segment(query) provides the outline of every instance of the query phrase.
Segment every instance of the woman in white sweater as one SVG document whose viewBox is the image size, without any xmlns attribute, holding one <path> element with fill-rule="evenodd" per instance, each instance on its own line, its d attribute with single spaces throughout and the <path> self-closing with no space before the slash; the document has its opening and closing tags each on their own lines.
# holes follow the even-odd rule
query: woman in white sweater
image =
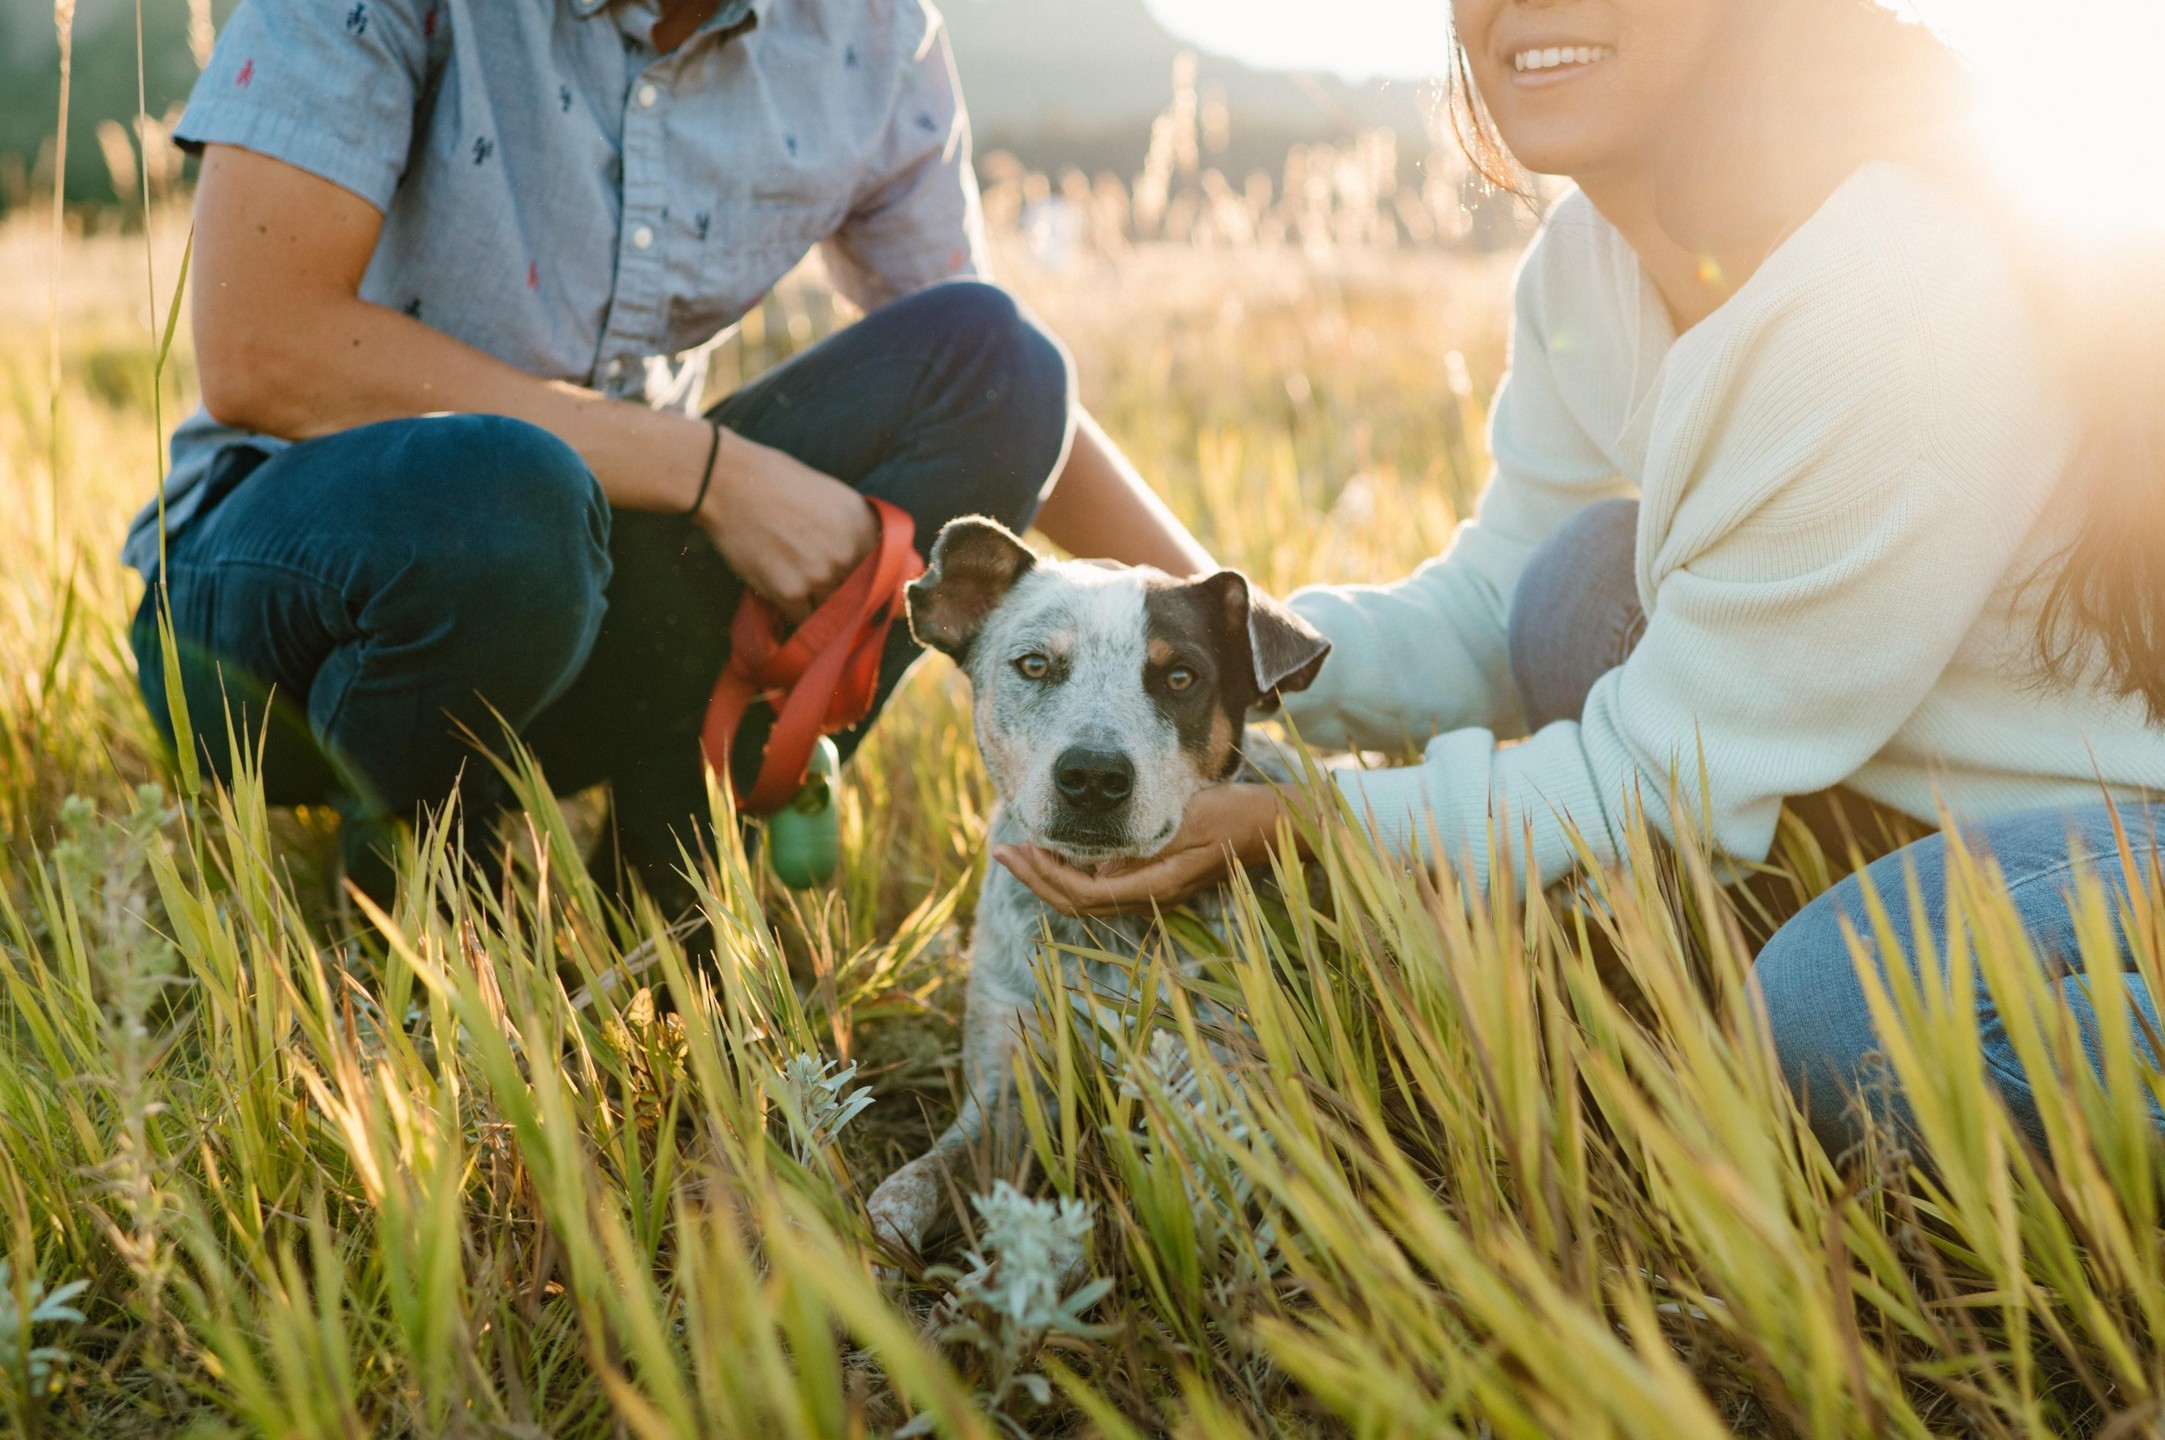
<svg viewBox="0 0 2165 1440">
<path fill-rule="evenodd" d="M 2114 807 L 2154 857 L 2152 795 L 2165 791 L 2165 454 L 2148 428 L 2160 404 L 2155 331 L 2071 337 L 1973 162 L 1959 69 L 1936 40 L 1865 0 L 1457 0 L 1460 126 L 1483 165 L 1570 176 L 1579 187 L 1552 215 L 1519 276 L 1510 373 L 1494 404 L 1491 488 L 1448 552 L 1395 586 L 1315 587 L 1292 602 L 1334 645 L 1317 684 L 1286 707 L 1308 742 L 1360 750 L 1425 745 L 1425 764 L 1336 774 L 1353 807 L 1393 849 L 1444 857 L 1483 883 L 1492 832 L 1513 847 L 1517 883 L 1566 879 L 1582 851 L 1615 863 L 1633 805 L 1673 837 L 1672 800 L 1731 857 L 1766 859 L 1784 804 L 1819 806 L 1830 793 L 1900 824 L 1955 814 L 2004 869 L 2045 960 L 2071 958 L 2070 845 L 2119 885 Z M 1785 1065 L 1831 1147 L 1850 1138 L 1844 1096 L 1876 1042 L 1839 920 L 1864 911 L 1855 879 L 1793 918 L 1762 952 L 1758 973 Z M 1228 785 L 1200 796 L 1171 851 L 1123 875 L 1089 876 L 1032 849 L 999 857 L 1056 906 L 1088 913 L 1176 899 L 1265 851 L 1284 802 L 1267 787 Z M 1944 851 L 1934 837 L 1868 870 L 1899 914 L 1906 873 L 1943 898 Z M 2019 1119 L 2037 1121 L 2012 1054 L 1996 1067 Z"/>
</svg>

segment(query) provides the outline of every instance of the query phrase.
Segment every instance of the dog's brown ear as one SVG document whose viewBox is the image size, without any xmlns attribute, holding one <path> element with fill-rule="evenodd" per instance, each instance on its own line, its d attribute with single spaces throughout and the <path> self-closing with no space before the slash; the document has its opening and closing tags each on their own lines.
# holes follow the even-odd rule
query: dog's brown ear
<svg viewBox="0 0 2165 1440">
<path fill-rule="evenodd" d="M 981 517 L 961 517 L 943 527 L 933 547 L 926 574 L 907 588 L 907 615 L 912 635 L 923 645 L 960 659 L 984 622 L 1012 588 L 1035 565 L 1037 557 L 1015 535 L 997 522 Z"/>
<path fill-rule="evenodd" d="M 1223 571 L 1207 582 L 1218 587 L 1229 632 L 1245 640 L 1246 659 L 1259 702 L 1273 705 L 1281 694 L 1304 690 L 1314 682 L 1331 650 L 1330 642 L 1294 611 L 1269 595 L 1252 587 L 1244 575 L 1233 571 Z"/>
</svg>

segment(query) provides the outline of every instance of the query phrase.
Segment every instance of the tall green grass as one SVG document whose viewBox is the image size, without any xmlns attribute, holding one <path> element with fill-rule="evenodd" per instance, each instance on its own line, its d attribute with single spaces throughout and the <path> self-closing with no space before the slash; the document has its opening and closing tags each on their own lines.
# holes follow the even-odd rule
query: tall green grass
<svg viewBox="0 0 2165 1440">
<path fill-rule="evenodd" d="M 1592 903 L 1512 902 L 1390 864 L 1341 823 L 1316 833 L 1317 864 L 1237 887 L 1218 958 L 1185 975 L 1155 951 L 1138 962 L 1145 997 L 1121 1015 L 1054 1005 L 1029 1071 L 1026 1162 L 970 1175 L 964 1199 L 1010 1181 L 1064 1214 L 993 1198 L 934 1267 L 874 1250 L 860 1200 L 952 1112 L 960 971 L 990 802 L 951 671 L 918 674 L 850 774 L 844 875 L 830 894 L 792 900 L 729 851 L 701 879 L 721 958 L 694 970 L 661 916 L 612 913 L 579 864 L 590 800 L 557 801 L 520 769 L 519 861 L 495 888 L 472 885 L 449 826 L 415 836 L 392 913 L 334 896 L 322 820 L 268 811 L 253 780 L 190 792 L 162 769 L 134 691 L 124 627 L 138 591 L 111 557 L 127 513 L 148 492 L 149 393 L 154 353 L 138 325 L 140 253 L 89 240 L 73 245 L 57 397 L 34 321 L 0 347 L 0 1082 L 0 1408 L 26 1435 L 603 1436 L 958 1434 L 1525 1436 L 2149 1434 L 2165 1426 L 2159 1148 L 2144 1107 L 2161 1089 L 2127 1025 L 2107 1025 L 2103 1065 L 2088 1066 L 1988 864 L 1957 857 L 1951 992 L 1877 985 L 1891 1075 L 1909 1091 L 1920 1132 L 1835 1166 L 1803 1127 L 1772 1060 L 1725 900 L 1696 846 L 1593 881 Z M 1479 481 L 1479 404 L 1500 362 L 1501 273 L 1431 256 L 1302 263 L 1154 252 L 1118 293 L 1098 274 L 1009 273 L 1075 346 L 1091 401 L 1217 551 L 1281 589 L 1313 577 L 1385 578 L 1441 546 Z M 1991 994 L 2043 1090 L 2051 1151 L 2027 1149 L 1986 1083 L 1974 999 Z M 2117 921 L 2154 991 L 2165 984 L 2165 895 L 2148 885 L 2119 908 L 2093 885 L 2079 897 L 2087 953 L 2110 963 Z M 811 292 L 786 287 L 760 334 L 805 339 Z M 185 338 L 163 383 L 170 417 L 190 390 Z M 2123 984 L 2115 961 L 2090 978 L 2106 1000 Z"/>
</svg>

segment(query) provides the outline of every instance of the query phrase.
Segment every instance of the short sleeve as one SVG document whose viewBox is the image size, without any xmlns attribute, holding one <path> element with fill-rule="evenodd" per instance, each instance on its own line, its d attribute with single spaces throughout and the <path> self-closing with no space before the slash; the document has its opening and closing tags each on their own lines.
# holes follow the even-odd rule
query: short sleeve
<svg viewBox="0 0 2165 1440">
<path fill-rule="evenodd" d="M 386 211 L 404 171 L 432 39 L 440 24 L 449 24 L 447 0 L 246 0 L 229 18 L 176 131 L 176 141 L 193 153 L 210 144 L 233 145 L 316 174 Z"/>
<path fill-rule="evenodd" d="M 972 167 L 970 127 L 943 20 L 930 4 L 906 7 L 923 18 L 923 31 L 906 59 L 882 143 L 841 227 L 824 244 L 824 256 L 836 285 L 866 310 L 947 278 L 984 278 L 988 273 L 979 195 Z"/>
</svg>

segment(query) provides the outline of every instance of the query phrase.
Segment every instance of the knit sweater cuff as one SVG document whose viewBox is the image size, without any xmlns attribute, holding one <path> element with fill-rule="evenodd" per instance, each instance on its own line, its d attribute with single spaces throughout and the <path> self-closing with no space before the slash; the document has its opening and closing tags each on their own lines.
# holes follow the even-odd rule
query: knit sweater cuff
<svg viewBox="0 0 2165 1440">
<path fill-rule="evenodd" d="M 1588 855 L 1597 864 L 1615 864 L 1621 853 L 1596 779 L 1571 735 L 1556 734 L 1501 753 L 1487 730 L 1465 729 L 1438 736 L 1427 747 L 1423 764 L 1381 771 L 1339 770 L 1332 773 L 1355 816 L 1367 826 L 1381 848 L 1403 857 L 1434 856 L 1458 867 L 1474 884 L 1487 884 L 1492 855 L 1505 856 L 1515 877 L 1545 886 L 1574 872 Z M 1536 749 L 1568 748 L 1580 763 L 1527 766 Z"/>
</svg>

